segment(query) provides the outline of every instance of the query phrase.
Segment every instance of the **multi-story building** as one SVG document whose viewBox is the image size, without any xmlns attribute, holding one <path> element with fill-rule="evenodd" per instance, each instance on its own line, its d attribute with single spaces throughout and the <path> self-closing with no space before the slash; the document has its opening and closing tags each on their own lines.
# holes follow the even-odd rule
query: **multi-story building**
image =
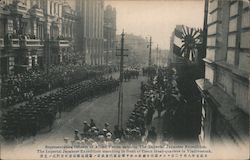
<svg viewBox="0 0 250 160">
<path fill-rule="evenodd" d="M 169 54 L 169 50 L 164 50 L 159 48 L 157 49 L 158 48 L 152 50 L 153 64 L 159 66 L 166 66 L 168 59 Z"/>
<path fill-rule="evenodd" d="M 65 62 L 66 61 L 68 60 L 72 53 L 74 54 L 72 55 L 78 54 L 79 52 L 77 44 L 78 41 L 77 36 L 78 33 L 76 32 L 77 30 L 79 17 L 76 11 L 75 10 L 74 6 L 70 6 L 68 3 L 64 3 L 62 11 L 62 25 L 61 44 L 62 44 L 66 47 L 61 47 L 60 54 L 61 52 L 61 61 Z M 76 1 L 72 0 L 70 2 L 72 3 Z M 79 60 L 82 61 L 84 61 L 84 59 Z"/>
<path fill-rule="evenodd" d="M 107 5 L 104 11 L 104 46 L 105 62 L 106 64 L 110 64 L 115 58 L 116 60 L 115 50 L 116 32 L 116 9 L 114 8 L 110 5 Z"/>
<path fill-rule="evenodd" d="M 36 8 L 33 8 L 33 3 L 25 1 L 5 0 L 0 2 L 1 8 L 0 30 L 1 48 L 1 74 L 9 74 L 13 73 L 15 69 L 19 70 L 25 68 L 29 68 L 33 65 L 37 65 L 37 57 L 42 53 L 40 49 L 44 46 L 41 42 L 41 38 L 38 32 L 36 32 L 36 24 L 44 20 L 38 18 L 39 16 L 32 13 L 36 12 Z"/>
<path fill-rule="evenodd" d="M 100 65 L 104 63 L 104 42 L 103 35 L 104 13 L 104 0 L 77 0 L 76 3 L 76 11 L 79 13 L 80 19 L 78 30 L 78 39 L 80 40 L 79 44 L 82 48 L 80 49 L 85 56 L 85 61 L 87 64 L 96 65 Z"/>
<path fill-rule="evenodd" d="M 149 50 L 147 47 L 148 43 L 146 38 L 141 36 L 139 36 L 132 34 L 126 34 L 125 37 L 126 37 L 124 41 L 124 47 L 126 50 L 124 53 L 124 54 L 129 56 L 124 57 L 124 64 L 126 64 L 128 66 L 145 66 L 145 64 L 148 64 L 148 56 L 145 56 L 145 54 L 148 55 L 149 51 Z M 119 33 L 116 38 L 117 44 L 117 49 L 119 49 L 121 48 L 121 36 Z M 116 64 L 120 64 L 120 56 L 116 56 L 117 58 Z M 120 55 L 120 51 L 118 50 L 116 55 Z"/>
<path fill-rule="evenodd" d="M 249 145 L 249 127 L 250 91 L 249 86 L 250 74 L 250 16 L 249 1 L 245 0 L 241 1 L 232 0 L 228 1 L 222 0 L 209 0 L 208 7 L 207 54 L 205 60 L 205 77 L 196 81 L 201 92 L 202 98 L 202 119 L 203 119 L 200 138 L 201 142 L 207 145 L 211 145 L 215 143 L 235 143 L 239 145 Z"/>
<path fill-rule="evenodd" d="M 62 62 L 62 53 L 70 47 L 69 38 L 73 39 L 73 25 L 76 19 L 76 13 L 69 8 L 65 0 L 1 0 L 0 5 L 0 40 L 1 74 L 11 74 L 15 71 L 19 72 L 37 66 L 43 67 Z M 66 27 L 66 32 L 64 27 Z"/>
</svg>

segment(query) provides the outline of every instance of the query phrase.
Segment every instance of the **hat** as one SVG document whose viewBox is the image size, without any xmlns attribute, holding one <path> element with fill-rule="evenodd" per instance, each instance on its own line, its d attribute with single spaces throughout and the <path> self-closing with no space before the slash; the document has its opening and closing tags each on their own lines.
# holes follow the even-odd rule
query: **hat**
<svg viewBox="0 0 250 160">
<path fill-rule="evenodd" d="M 82 122 L 85 124 L 87 124 L 87 121 Z"/>
<path fill-rule="evenodd" d="M 107 128 L 106 130 L 104 127 L 103 132 L 107 132 Z"/>
<path fill-rule="evenodd" d="M 116 145 L 118 143 L 120 143 L 120 139 L 118 138 L 116 138 L 115 141 Z"/>
<path fill-rule="evenodd" d="M 98 138 L 100 139 L 104 139 L 104 136 L 103 135 L 99 135 Z"/>
<path fill-rule="evenodd" d="M 109 131 L 106 135 L 107 138 L 111 138 L 112 135 Z"/>
<path fill-rule="evenodd" d="M 75 133 L 78 133 L 80 131 L 76 129 L 75 128 Z"/>
<path fill-rule="evenodd" d="M 136 129 L 132 129 L 131 131 L 132 133 L 136 133 L 137 132 Z"/>
<path fill-rule="evenodd" d="M 109 126 L 109 122 L 108 124 L 106 121 L 105 126 Z"/>
<path fill-rule="evenodd" d="M 91 138 L 90 139 L 89 137 L 88 142 L 94 143 L 92 142 L 96 142 Z"/>
<path fill-rule="evenodd" d="M 65 142 L 66 141 L 70 139 L 67 137 L 64 138 Z"/>
</svg>

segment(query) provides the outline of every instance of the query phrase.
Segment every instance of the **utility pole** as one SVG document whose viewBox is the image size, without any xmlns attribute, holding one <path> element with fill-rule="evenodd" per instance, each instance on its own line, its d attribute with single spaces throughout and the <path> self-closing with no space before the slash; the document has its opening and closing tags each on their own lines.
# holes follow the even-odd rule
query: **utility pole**
<svg viewBox="0 0 250 160">
<path fill-rule="evenodd" d="M 159 56 L 158 43 L 157 46 L 156 50 L 157 54 L 157 62 L 156 63 L 158 67 L 159 65 Z"/>
<path fill-rule="evenodd" d="M 50 60 L 51 56 L 50 52 L 52 51 L 50 51 L 51 49 L 50 45 L 51 41 L 49 40 L 49 36 L 47 36 L 45 40 L 45 53 L 46 65 L 45 63 L 46 67 L 46 71 L 48 75 L 49 74 L 49 70 L 50 64 L 51 58 Z"/>
<path fill-rule="evenodd" d="M 0 68 L 0 100 L 2 98 L 2 93 L 1 93 L 2 92 L 2 69 Z M 0 112 L 2 110 L 2 107 L 1 104 L 0 104 Z M 0 67 L 2 67 L 2 65 L 1 65 L 1 60 L 0 60 Z M 1 49 L 0 49 L 0 57 L 2 53 L 1 53 Z M 0 103 L 1 103 L 1 102 Z M 1 149 L 1 148 L 0 149 Z"/>
<path fill-rule="evenodd" d="M 116 50 L 120 50 L 121 54 L 120 55 L 116 55 L 116 56 L 120 56 L 120 75 L 119 79 L 120 81 L 119 90 L 118 107 L 118 127 L 121 129 L 123 129 L 123 60 L 124 56 L 128 56 L 129 55 L 124 55 L 124 51 L 127 51 L 127 49 L 124 49 L 124 38 L 125 34 L 124 33 L 124 29 L 121 35 L 121 48 Z"/>
<path fill-rule="evenodd" d="M 112 65 L 116 64 L 115 63 L 116 58 L 115 60 L 114 58 L 116 54 L 117 56 L 117 42 L 119 41 L 114 40 L 112 43 L 112 59 L 111 57 L 112 61 Z"/>
<path fill-rule="evenodd" d="M 156 54 L 157 52 L 156 58 L 157 72 L 158 74 L 159 64 L 159 54 L 158 49 L 158 45 L 157 43 Z"/>
<path fill-rule="evenodd" d="M 150 35 L 149 48 L 149 61 L 148 64 L 150 68 L 151 66 L 151 62 L 152 64 L 151 57 L 151 53 L 152 41 L 152 37 Z"/>
</svg>

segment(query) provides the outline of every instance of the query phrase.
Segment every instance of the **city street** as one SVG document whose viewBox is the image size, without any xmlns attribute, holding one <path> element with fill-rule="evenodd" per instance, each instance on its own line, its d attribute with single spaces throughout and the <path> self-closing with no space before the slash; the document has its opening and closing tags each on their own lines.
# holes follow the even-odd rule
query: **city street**
<svg viewBox="0 0 250 160">
<path fill-rule="evenodd" d="M 4 152 L 2 149 L 2 153 L 4 153 L 3 157 L 8 155 L 8 159 L 12 152 L 20 153 L 27 149 L 32 148 L 36 145 L 38 149 L 39 146 L 44 147 L 45 145 L 49 145 L 64 144 L 63 140 L 66 136 L 71 140 L 73 140 L 74 134 L 74 130 L 77 129 L 81 132 L 83 127 L 83 121 L 87 121 L 89 122 L 91 118 L 94 119 L 96 126 L 101 129 L 104 128 L 104 123 L 107 122 L 110 124 L 110 128 L 112 131 L 117 122 L 117 113 L 118 95 L 118 91 L 97 97 L 87 101 L 79 105 L 69 112 L 63 112 L 62 117 L 54 122 L 52 131 L 49 132 L 48 129 L 41 131 L 36 137 L 34 142 L 32 137 L 15 146 L 14 151 L 11 143 L 8 147 L 4 147 Z M 136 79 L 132 79 L 128 82 L 124 82 L 124 119 L 123 124 L 125 125 L 128 117 L 132 111 L 133 107 L 140 95 L 140 85 L 141 81 L 145 81 L 146 77 L 139 76 L 138 80 Z M 10 153 L 8 151 L 10 146 L 12 149 Z"/>
</svg>

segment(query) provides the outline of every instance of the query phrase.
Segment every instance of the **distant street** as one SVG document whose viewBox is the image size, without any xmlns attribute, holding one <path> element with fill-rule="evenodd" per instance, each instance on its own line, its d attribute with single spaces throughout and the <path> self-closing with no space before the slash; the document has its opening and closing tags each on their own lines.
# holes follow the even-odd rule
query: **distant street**
<svg viewBox="0 0 250 160">
<path fill-rule="evenodd" d="M 104 128 L 104 123 L 107 122 L 110 124 L 110 129 L 114 130 L 113 129 L 117 122 L 117 113 L 118 95 L 118 91 L 112 93 L 100 96 L 87 101 L 79 105 L 69 112 L 63 112 L 62 117 L 54 122 L 52 131 L 48 132 L 49 131 L 44 131 L 44 133 L 39 133 L 36 137 L 36 139 L 33 143 L 33 139 L 31 138 L 18 145 L 15 146 L 14 152 L 17 153 L 22 152 L 23 149 L 27 149 L 32 146 L 32 147 L 37 146 L 39 149 L 39 146 L 44 147 L 45 145 L 49 145 L 62 144 L 64 137 L 68 137 L 71 140 L 73 140 L 73 134 L 75 129 L 79 129 L 80 133 L 82 131 L 83 123 L 85 120 L 89 122 L 91 117 L 96 122 L 97 127 L 101 129 Z M 138 80 L 136 79 L 132 79 L 128 82 L 124 82 L 124 125 L 127 121 L 127 119 L 133 109 L 133 107 L 140 95 L 140 85 L 141 81 L 145 80 L 146 78 L 140 76 Z M 8 150 L 8 147 L 4 148 L 4 149 Z M 11 144 L 10 147 L 14 147 Z M 3 151 L 7 153 L 9 152 Z"/>
</svg>

